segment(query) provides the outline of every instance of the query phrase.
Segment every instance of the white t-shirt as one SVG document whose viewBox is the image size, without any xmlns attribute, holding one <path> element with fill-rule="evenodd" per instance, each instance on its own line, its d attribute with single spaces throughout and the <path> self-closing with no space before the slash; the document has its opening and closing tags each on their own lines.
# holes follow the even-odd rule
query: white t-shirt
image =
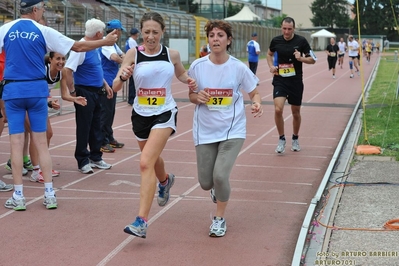
<svg viewBox="0 0 399 266">
<path fill-rule="evenodd" d="M 232 56 L 224 64 L 216 65 L 209 60 L 209 56 L 195 60 L 191 65 L 188 72 L 189 76 L 195 79 L 198 86 L 198 90 L 208 89 L 210 94 L 214 95 L 207 104 L 196 105 L 193 120 L 193 137 L 195 146 L 205 144 L 217 142 L 235 138 L 246 138 L 246 118 L 244 102 L 242 91 L 249 93 L 255 89 L 259 80 L 245 64 Z"/>
<path fill-rule="evenodd" d="M 130 49 L 138 46 L 136 40 L 135 40 L 131 37 L 129 37 L 128 42 Z"/>
<path fill-rule="evenodd" d="M 352 42 L 348 41 L 348 55 L 351 57 L 357 57 L 358 55 L 359 45 L 354 39 Z"/>
<path fill-rule="evenodd" d="M 339 54 L 345 54 L 346 50 L 346 43 L 344 42 L 338 42 L 339 52 Z"/>
</svg>

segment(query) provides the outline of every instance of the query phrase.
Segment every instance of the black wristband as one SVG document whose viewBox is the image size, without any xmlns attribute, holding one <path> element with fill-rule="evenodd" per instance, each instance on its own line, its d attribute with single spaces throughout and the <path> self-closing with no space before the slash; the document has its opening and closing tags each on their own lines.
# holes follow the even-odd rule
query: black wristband
<svg viewBox="0 0 399 266">
<path fill-rule="evenodd" d="M 49 101 L 48 103 L 48 107 L 51 108 L 52 108 L 52 101 Z"/>
<path fill-rule="evenodd" d="M 121 75 L 119 76 L 121 77 L 119 77 L 122 82 L 125 82 L 129 79 L 123 79 Z"/>
</svg>

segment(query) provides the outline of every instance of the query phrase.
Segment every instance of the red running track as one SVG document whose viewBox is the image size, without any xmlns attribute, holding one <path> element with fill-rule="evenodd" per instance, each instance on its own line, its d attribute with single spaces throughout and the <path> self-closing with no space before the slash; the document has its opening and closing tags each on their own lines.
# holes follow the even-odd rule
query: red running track
<svg viewBox="0 0 399 266">
<path fill-rule="evenodd" d="M 95 170 L 95 174 L 83 175 L 77 171 L 77 165 L 73 156 L 75 144 L 75 125 L 73 113 L 51 117 L 54 134 L 50 148 L 53 160 L 53 167 L 62 173 L 54 179 L 59 205 L 57 210 L 46 210 L 42 203 L 43 185 L 31 182 L 25 177 L 24 190 L 28 203 L 26 212 L 16 212 L 0 206 L 1 254 L 0 265 L 24 266 L 29 265 L 166 265 L 260 265 L 277 266 L 290 265 L 301 225 L 310 201 L 317 189 L 361 92 L 362 86 L 361 78 L 366 81 L 378 56 L 373 54 L 371 64 L 364 64 L 362 76 L 349 79 L 348 56 L 343 69 L 337 68 L 337 78 L 333 79 L 327 68 L 326 55 L 320 51 L 316 65 L 306 65 L 304 69 L 305 89 L 302 112 L 302 127 L 300 133 L 301 152 L 291 152 L 289 142 L 284 155 L 277 155 L 274 151 L 278 138 L 273 116 L 271 76 L 265 60 L 260 61 L 257 74 L 260 78 L 259 89 L 262 95 L 265 113 L 261 118 L 252 118 L 248 107 L 248 136 L 231 175 L 232 192 L 226 215 L 228 230 L 224 238 L 210 238 L 208 234 L 212 214 L 216 209 L 207 192 L 201 189 L 197 183 L 195 151 L 192 140 L 192 118 L 194 106 L 187 101 L 187 87 L 175 80 L 173 90 L 179 109 L 177 133 L 171 137 L 162 155 L 165 161 L 167 171 L 177 175 L 169 203 L 163 209 L 154 202 L 150 215 L 150 224 L 146 239 L 136 238 L 123 233 L 124 226 L 132 222 L 138 211 L 140 178 L 138 164 L 140 153 L 131 129 L 130 115 L 131 107 L 124 102 L 118 103 L 114 128 L 114 136 L 126 146 L 112 154 L 104 154 L 103 159 L 114 166 L 109 170 Z M 0 172 L 3 181 L 11 182 L 11 175 L 3 167 L 9 156 L 9 142 L 7 127 L 0 139 Z M 285 109 L 286 133 L 289 139 L 292 133 L 292 118 L 288 104 Z M 2 205 L 13 192 L 0 192 L 0 202 Z"/>
</svg>

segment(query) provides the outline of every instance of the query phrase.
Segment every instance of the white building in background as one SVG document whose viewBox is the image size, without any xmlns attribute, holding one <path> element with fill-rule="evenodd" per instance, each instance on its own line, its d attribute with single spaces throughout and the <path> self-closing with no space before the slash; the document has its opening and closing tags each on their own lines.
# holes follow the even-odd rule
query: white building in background
<svg viewBox="0 0 399 266">
<path fill-rule="evenodd" d="M 312 28 L 313 26 L 312 22 L 310 20 L 313 16 L 313 15 L 310 8 L 311 5 L 314 0 L 281 0 L 282 2 L 282 8 L 281 12 L 294 19 L 296 24 L 296 28 Z"/>
</svg>

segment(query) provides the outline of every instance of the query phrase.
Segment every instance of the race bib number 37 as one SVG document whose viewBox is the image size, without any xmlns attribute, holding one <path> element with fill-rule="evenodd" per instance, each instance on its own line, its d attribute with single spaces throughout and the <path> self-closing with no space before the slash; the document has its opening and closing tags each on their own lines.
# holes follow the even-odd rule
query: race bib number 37
<svg viewBox="0 0 399 266">
<path fill-rule="evenodd" d="M 206 103 L 209 110 L 227 110 L 231 106 L 233 97 L 233 89 L 217 88 L 219 89 L 212 88 L 210 88 L 206 90 L 211 96 L 210 100 Z"/>
<path fill-rule="evenodd" d="M 138 104 L 144 109 L 149 109 L 147 110 L 153 109 L 157 109 L 161 106 L 165 104 L 166 90 L 165 88 L 140 88 L 138 91 L 137 95 L 138 99 Z"/>
</svg>

